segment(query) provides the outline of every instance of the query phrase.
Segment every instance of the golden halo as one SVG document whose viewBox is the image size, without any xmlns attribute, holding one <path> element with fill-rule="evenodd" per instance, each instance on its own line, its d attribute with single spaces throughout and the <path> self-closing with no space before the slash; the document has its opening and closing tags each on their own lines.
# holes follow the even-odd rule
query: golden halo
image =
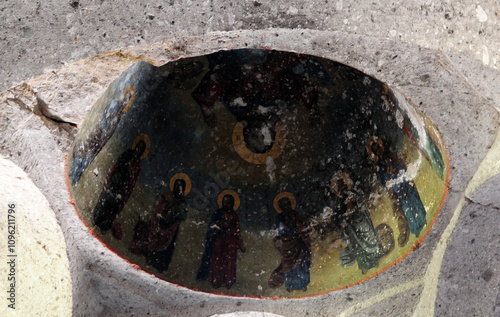
<svg viewBox="0 0 500 317">
<path fill-rule="evenodd" d="M 223 198 L 225 195 L 229 195 L 233 196 L 234 200 L 234 209 L 235 211 L 239 208 L 241 201 L 239 196 L 235 191 L 227 189 L 224 189 L 219 195 L 217 200 L 219 208 L 222 208 L 222 202 Z"/>
<path fill-rule="evenodd" d="M 340 194 L 340 189 L 338 185 L 338 181 L 342 179 L 347 186 L 349 191 L 352 188 L 353 182 L 347 173 L 338 171 L 340 172 L 335 173 L 332 177 L 330 181 L 330 187 L 333 193 L 337 193 Z"/>
<path fill-rule="evenodd" d="M 149 153 L 151 146 L 151 142 L 149 138 L 146 134 L 142 133 L 135 138 L 135 139 L 132 146 L 132 149 L 136 149 L 135 148 L 140 140 L 141 142 L 141 140 L 145 142 L 146 146 L 145 150 L 141 157 L 141 160 L 147 157 Z"/>
<path fill-rule="evenodd" d="M 373 153 L 372 149 L 372 145 L 375 143 L 377 143 L 381 148 L 383 152 L 384 150 L 384 146 L 382 140 L 378 137 L 374 135 L 372 135 L 368 140 L 368 141 L 366 145 L 367 152 L 371 160 L 372 158 L 372 160 L 377 156 Z"/>
<path fill-rule="evenodd" d="M 177 173 L 173 176 L 172 177 L 170 181 L 170 190 L 173 191 L 174 189 L 174 184 L 176 180 L 181 179 L 185 181 L 186 185 L 185 191 L 184 192 L 184 196 L 187 196 L 190 192 L 192 188 L 192 183 L 189 176 L 187 174 L 180 172 L 178 173 Z"/>
<path fill-rule="evenodd" d="M 389 253 L 393 250 L 395 246 L 395 242 L 394 235 L 392 228 L 387 224 L 386 223 L 382 223 L 376 227 L 375 230 L 377 237 L 379 241 L 382 246 L 382 254 L 385 255 Z"/>
<path fill-rule="evenodd" d="M 250 163 L 257 164 L 266 164 L 267 159 L 270 155 L 274 159 L 280 156 L 285 146 L 286 140 L 285 138 L 286 132 L 283 125 L 279 122 L 275 125 L 276 133 L 274 143 L 272 147 L 268 152 L 264 153 L 255 153 L 248 149 L 246 144 L 244 140 L 244 133 L 243 131 L 244 127 L 241 122 L 237 122 L 233 129 L 232 138 L 234 148 L 241 158 Z"/>
<path fill-rule="evenodd" d="M 288 192 L 282 192 L 275 196 L 273 203 L 273 206 L 277 212 L 278 213 L 282 213 L 283 211 L 279 206 L 278 202 L 283 198 L 287 198 L 290 200 L 292 207 L 292 209 L 295 209 L 296 205 L 296 199 L 294 195 L 292 193 Z"/>
<path fill-rule="evenodd" d="M 135 93 L 136 95 L 135 88 L 132 86 L 134 85 L 131 85 L 127 86 L 120 97 L 120 100 L 122 100 L 129 91 L 131 94 L 131 95 L 130 99 L 127 105 L 123 110 L 123 113 L 125 113 L 129 110 L 133 103 L 135 99 Z"/>
</svg>

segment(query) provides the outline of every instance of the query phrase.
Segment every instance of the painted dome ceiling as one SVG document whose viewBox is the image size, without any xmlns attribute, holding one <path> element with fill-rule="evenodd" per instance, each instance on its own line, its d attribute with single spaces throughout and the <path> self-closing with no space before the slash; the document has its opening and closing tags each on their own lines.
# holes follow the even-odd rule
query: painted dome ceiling
<svg viewBox="0 0 500 317">
<path fill-rule="evenodd" d="M 316 295 L 359 283 L 385 270 L 415 249 L 429 231 L 446 197 L 449 168 L 446 152 L 436 127 L 398 91 L 356 69 L 321 57 L 263 49 L 238 49 L 176 60 L 159 67 L 143 62 L 136 63 L 118 77 L 95 104 L 82 125 L 68 156 L 67 167 L 68 182 L 78 212 L 95 236 L 120 256 L 144 270 L 173 283 L 200 291 L 239 296 L 272 297 L 298 297 Z"/>
</svg>

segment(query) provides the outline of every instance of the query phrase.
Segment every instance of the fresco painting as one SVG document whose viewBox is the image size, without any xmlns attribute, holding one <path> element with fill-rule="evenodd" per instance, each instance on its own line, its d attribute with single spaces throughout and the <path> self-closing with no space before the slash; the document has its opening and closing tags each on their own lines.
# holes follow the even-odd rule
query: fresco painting
<svg viewBox="0 0 500 317">
<path fill-rule="evenodd" d="M 447 194 L 449 167 L 446 151 L 436 127 L 402 94 L 361 71 L 322 57 L 265 49 L 236 49 L 176 60 L 159 67 L 143 62 L 136 63 L 118 77 L 96 103 L 83 123 L 68 155 L 67 166 L 68 183 L 78 213 L 96 237 L 121 257 L 164 280 L 199 291 L 238 296 L 288 298 L 318 295 L 360 283 L 384 271 L 415 250 L 432 227 Z"/>
</svg>

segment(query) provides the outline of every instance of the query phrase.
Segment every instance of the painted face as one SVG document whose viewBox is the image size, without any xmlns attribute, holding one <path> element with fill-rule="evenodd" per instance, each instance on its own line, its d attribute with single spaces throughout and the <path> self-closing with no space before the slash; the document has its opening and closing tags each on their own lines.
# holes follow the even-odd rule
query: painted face
<svg viewBox="0 0 500 317">
<path fill-rule="evenodd" d="M 382 157 L 384 151 L 382 147 L 379 143 L 375 142 L 373 142 L 372 146 L 371 144 L 371 149 L 373 154 L 372 158 L 373 160 L 377 160 Z"/>
<path fill-rule="evenodd" d="M 146 149 L 146 143 L 142 140 L 138 142 L 135 148 L 135 154 L 139 157 L 143 155 Z"/>
<path fill-rule="evenodd" d="M 175 196 L 182 197 L 184 194 L 184 190 L 185 192 L 186 185 L 185 181 L 181 179 L 177 179 L 174 184 L 174 187 L 173 191 Z"/>
<path fill-rule="evenodd" d="M 222 204 L 222 208 L 229 211 L 229 210 L 233 210 L 234 204 L 235 203 L 234 198 L 232 195 L 226 195 L 223 197 Z"/>
<path fill-rule="evenodd" d="M 349 189 L 347 185 L 343 179 L 341 178 L 337 180 L 337 182 L 332 184 L 331 189 L 332 193 L 335 195 L 339 197 L 341 197 L 343 193 L 347 193 L 345 192 Z"/>
<path fill-rule="evenodd" d="M 127 91 L 120 99 L 120 111 L 123 111 L 123 107 L 124 109 L 129 103 L 132 98 L 132 91 Z"/>
<path fill-rule="evenodd" d="M 269 151 L 272 147 L 274 143 L 274 139 L 276 133 L 273 128 L 264 123 L 253 123 L 247 125 L 244 129 L 244 138 L 248 149 L 255 153 L 265 153 Z"/>
<path fill-rule="evenodd" d="M 278 204 L 282 211 L 287 212 L 292 210 L 292 205 L 290 199 L 286 198 L 283 198 L 278 201 Z"/>
</svg>

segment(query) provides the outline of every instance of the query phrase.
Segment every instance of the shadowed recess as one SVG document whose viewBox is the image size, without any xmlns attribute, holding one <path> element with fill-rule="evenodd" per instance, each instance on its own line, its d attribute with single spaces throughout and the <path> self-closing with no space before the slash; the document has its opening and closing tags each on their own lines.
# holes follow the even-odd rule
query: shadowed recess
<svg viewBox="0 0 500 317">
<path fill-rule="evenodd" d="M 402 94 L 363 72 L 325 58 L 289 52 L 259 49 L 237 49 L 173 61 L 159 67 L 143 62 L 135 63 L 114 81 L 96 103 L 84 121 L 68 155 L 67 166 L 68 183 L 79 214 L 97 238 L 123 258 L 160 278 L 195 290 L 226 295 L 279 298 L 318 295 L 362 282 L 395 264 L 415 249 L 429 231 L 446 197 L 449 165 L 443 142 L 435 126 Z"/>
</svg>

